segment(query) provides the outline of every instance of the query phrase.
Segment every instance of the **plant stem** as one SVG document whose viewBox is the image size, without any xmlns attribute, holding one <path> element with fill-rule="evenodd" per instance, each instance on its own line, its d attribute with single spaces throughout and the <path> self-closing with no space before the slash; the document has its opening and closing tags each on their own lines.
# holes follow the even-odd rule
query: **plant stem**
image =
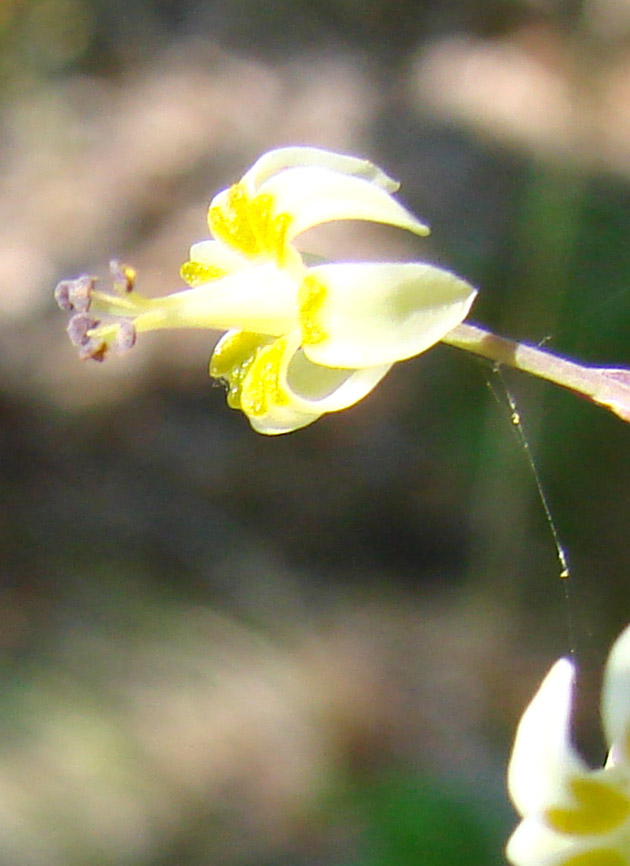
<svg viewBox="0 0 630 866">
<path fill-rule="evenodd" d="M 546 350 L 496 335 L 475 325 L 462 323 L 443 338 L 442 342 L 484 357 L 498 364 L 505 364 L 571 390 L 612 411 L 625 421 L 630 422 L 630 370 L 611 368 L 590 367 L 559 357 Z"/>
</svg>

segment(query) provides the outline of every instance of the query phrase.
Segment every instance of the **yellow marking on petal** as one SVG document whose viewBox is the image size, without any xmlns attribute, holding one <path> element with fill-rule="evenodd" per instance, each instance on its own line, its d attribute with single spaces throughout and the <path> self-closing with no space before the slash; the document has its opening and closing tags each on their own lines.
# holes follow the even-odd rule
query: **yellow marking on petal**
<svg viewBox="0 0 630 866">
<path fill-rule="evenodd" d="M 218 345 L 213 354 L 210 362 L 209 373 L 213 378 L 222 379 L 228 384 L 227 402 L 231 409 L 241 409 L 243 383 L 246 376 L 262 347 L 266 346 L 273 338 L 266 335 L 251 332 L 241 331 L 229 337 L 224 337 Z"/>
<path fill-rule="evenodd" d="M 274 214 L 274 198 L 268 194 L 261 194 L 250 198 L 243 183 L 238 183 L 229 188 L 225 201 L 210 206 L 208 214 L 208 224 L 214 237 L 249 258 L 268 257 L 284 265 L 288 250 L 287 235 L 292 219 L 291 215 L 287 213 Z"/>
<path fill-rule="evenodd" d="M 209 265 L 194 261 L 187 261 L 180 267 L 180 276 L 189 286 L 194 287 L 220 278 L 226 275 L 226 271 L 214 265 Z"/>
<path fill-rule="evenodd" d="M 260 418 L 267 414 L 270 405 L 280 406 L 289 404 L 289 398 L 280 383 L 280 374 L 282 361 L 287 347 L 287 337 L 281 337 L 258 351 L 246 374 L 241 394 L 241 408 L 246 415 L 256 418 Z"/>
<path fill-rule="evenodd" d="M 630 816 L 630 799 L 618 789 L 589 778 L 576 778 L 570 782 L 569 789 L 577 803 L 574 808 L 551 808 L 545 811 L 546 822 L 556 832 L 568 835 L 599 835 L 612 831 Z"/>
<path fill-rule="evenodd" d="M 327 298 L 328 290 L 327 286 L 310 273 L 305 277 L 300 286 L 297 297 L 298 307 L 298 318 L 302 334 L 302 340 L 304 345 L 315 345 L 326 340 L 328 335 L 322 325 L 322 310 Z"/>
<path fill-rule="evenodd" d="M 557 861 L 557 866 L 626 866 L 627 862 L 626 857 L 622 855 L 619 851 L 609 848 L 600 848 L 595 850 L 585 851 L 562 860 Z"/>
</svg>

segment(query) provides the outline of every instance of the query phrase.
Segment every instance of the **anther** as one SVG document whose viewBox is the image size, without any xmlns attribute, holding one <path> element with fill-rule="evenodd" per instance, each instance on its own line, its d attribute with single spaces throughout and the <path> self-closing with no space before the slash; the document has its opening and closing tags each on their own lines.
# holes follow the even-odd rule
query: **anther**
<svg viewBox="0 0 630 866">
<path fill-rule="evenodd" d="M 103 361 L 106 353 L 107 347 L 106 342 L 90 332 L 95 330 L 100 324 L 100 320 L 86 313 L 78 313 L 71 318 L 67 328 L 67 332 L 71 341 L 79 349 L 79 356 L 81 360 L 92 359 L 98 361 Z"/>
<path fill-rule="evenodd" d="M 101 322 L 93 316 L 86 313 L 78 313 L 71 318 L 67 327 L 67 333 L 72 343 L 77 346 L 85 345 L 89 338 L 89 331 L 97 327 Z"/>
<path fill-rule="evenodd" d="M 81 275 L 80 277 L 70 280 L 63 280 L 58 283 L 54 291 L 54 297 L 59 307 L 63 310 L 84 313 L 88 311 L 90 307 L 92 292 L 96 282 L 96 278 L 88 275 Z"/>
<path fill-rule="evenodd" d="M 110 273 L 113 278 L 115 290 L 122 294 L 128 294 L 133 290 L 137 274 L 136 270 L 132 267 L 123 263 L 117 259 L 112 259 L 109 264 Z"/>
<path fill-rule="evenodd" d="M 118 354 L 124 354 L 130 350 L 135 345 L 137 338 L 137 331 L 132 321 L 128 320 L 121 320 L 115 338 L 115 344 Z"/>
</svg>

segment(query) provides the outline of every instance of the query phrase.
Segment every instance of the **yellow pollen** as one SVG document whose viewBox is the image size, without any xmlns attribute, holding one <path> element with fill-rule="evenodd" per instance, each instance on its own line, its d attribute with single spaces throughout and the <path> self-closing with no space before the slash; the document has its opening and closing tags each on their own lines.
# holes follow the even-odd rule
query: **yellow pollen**
<svg viewBox="0 0 630 866">
<path fill-rule="evenodd" d="M 571 781 L 569 788 L 576 802 L 575 808 L 551 808 L 545 811 L 546 822 L 552 829 L 561 834 L 582 836 L 608 833 L 616 828 L 630 816 L 630 801 L 627 796 L 615 788 L 592 779 L 576 778 Z"/>
<path fill-rule="evenodd" d="M 180 276 L 189 286 L 194 287 L 220 278 L 225 276 L 226 272 L 217 266 L 205 264 L 194 261 L 187 261 L 180 267 Z"/>
<path fill-rule="evenodd" d="M 325 341 L 329 337 L 322 324 L 322 310 L 326 301 L 328 290 L 325 284 L 310 273 L 303 280 L 298 291 L 298 317 L 302 333 L 302 340 L 304 345 L 314 345 Z"/>
<path fill-rule="evenodd" d="M 292 218 L 288 213 L 274 214 L 274 202 L 271 195 L 263 193 L 250 198 L 243 184 L 238 183 L 229 188 L 223 201 L 210 207 L 208 214 L 208 223 L 213 236 L 249 258 L 265 257 L 274 259 L 278 264 L 284 265 L 287 253 L 287 234 Z"/>
</svg>

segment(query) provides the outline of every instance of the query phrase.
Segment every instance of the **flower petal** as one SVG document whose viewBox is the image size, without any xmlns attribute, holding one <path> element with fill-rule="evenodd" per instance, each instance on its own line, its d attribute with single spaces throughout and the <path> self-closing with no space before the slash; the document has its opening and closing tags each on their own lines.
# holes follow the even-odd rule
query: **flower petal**
<svg viewBox="0 0 630 866">
<path fill-rule="evenodd" d="M 508 768 L 508 790 L 518 811 L 523 815 L 539 812 L 552 805 L 564 805 L 567 800 L 567 781 L 587 770 L 571 744 L 570 727 L 575 669 L 568 659 L 561 659 L 552 667 L 519 723 L 513 749 Z"/>
<path fill-rule="evenodd" d="M 272 197 L 274 214 L 288 214 L 292 218 L 288 226 L 287 239 L 291 240 L 306 230 L 322 223 L 338 220 L 363 220 L 387 224 L 406 229 L 420 235 L 429 234 L 429 228 L 393 198 L 391 194 L 380 186 L 361 177 L 343 174 L 326 168 L 308 166 L 287 169 L 271 177 L 260 186 L 258 195 Z"/>
<path fill-rule="evenodd" d="M 583 844 L 576 844 L 575 840 L 564 837 L 550 830 L 537 818 L 532 817 L 522 821 L 513 833 L 508 842 L 506 849 L 506 857 L 515 866 L 559 866 L 591 849 Z"/>
<path fill-rule="evenodd" d="M 299 283 L 286 271 L 268 263 L 247 268 L 183 291 L 175 292 L 166 296 L 147 300 L 140 315 L 135 318 L 134 322 L 138 332 L 164 328 L 175 328 L 186 327 L 225 330 L 236 328 L 277 336 L 297 327 L 297 294 Z"/>
<path fill-rule="evenodd" d="M 378 167 L 369 161 L 313 147 L 287 147 L 269 151 L 259 158 L 243 177 L 243 181 L 251 194 L 255 194 L 264 182 L 283 171 L 292 168 L 313 166 L 327 169 L 342 174 L 362 178 L 390 192 L 394 192 L 399 188 L 400 184 L 388 176 Z"/>
<path fill-rule="evenodd" d="M 612 752 L 614 764 L 630 764 L 630 627 L 627 627 L 615 642 L 610 653 L 605 671 L 602 692 L 602 719 L 605 735 Z"/>
<path fill-rule="evenodd" d="M 305 354 L 314 362 L 328 366 L 356 368 L 391 363 L 417 355 L 437 342 L 460 323 L 467 315 L 476 293 L 470 285 L 449 272 L 430 265 L 413 263 L 394 264 L 374 263 L 322 265 L 311 269 L 301 285 L 298 299 Z"/>
<path fill-rule="evenodd" d="M 226 273 L 231 273 L 235 271 L 251 265 L 251 262 L 245 257 L 240 255 L 231 248 L 219 241 L 207 239 L 193 244 L 190 249 L 190 260 L 209 266 L 213 266 L 222 270 Z"/>
<path fill-rule="evenodd" d="M 567 789 L 571 802 L 561 806 L 551 806 L 544 811 L 544 819 L 548 826 L 560 834 L 574 836 L 605 836 L 627 824 L 630 813 L 630 800 L 625 792 L 626 778 L 619 779 L 619 771 L 614 769 L 593 771 L 589 775 L 576 776 L 568 781 Z"/>
<path fill-rule="evenodd" d="M 225 379 L 229 386 L 228 403 L 233 408 L 242 409 L 257 432 L 272 435 L 290 432 L 308 425 L 326 413 L 347 408 L 366 396 L 390 369 L 390 365 L 361 370 L 335 369 L 312 364 L 305 356 L 300 347 L 300 332 L 296 331 L 273 341 L 260 335 L 237 332 L 226 334 L 217 345 L 210 366 L 210 375 Z"/>
<path fill-rule="evenodd" d="M 192 287 L 207 283 L 242 269 L 250 265 L 249 260 L 234 251 L 226 245 L 216 240 L 207 240 L 196 243 L 191 247 L 189 260 L 183 264 L 180 270 L 181 277 Z"/>
</svg>

